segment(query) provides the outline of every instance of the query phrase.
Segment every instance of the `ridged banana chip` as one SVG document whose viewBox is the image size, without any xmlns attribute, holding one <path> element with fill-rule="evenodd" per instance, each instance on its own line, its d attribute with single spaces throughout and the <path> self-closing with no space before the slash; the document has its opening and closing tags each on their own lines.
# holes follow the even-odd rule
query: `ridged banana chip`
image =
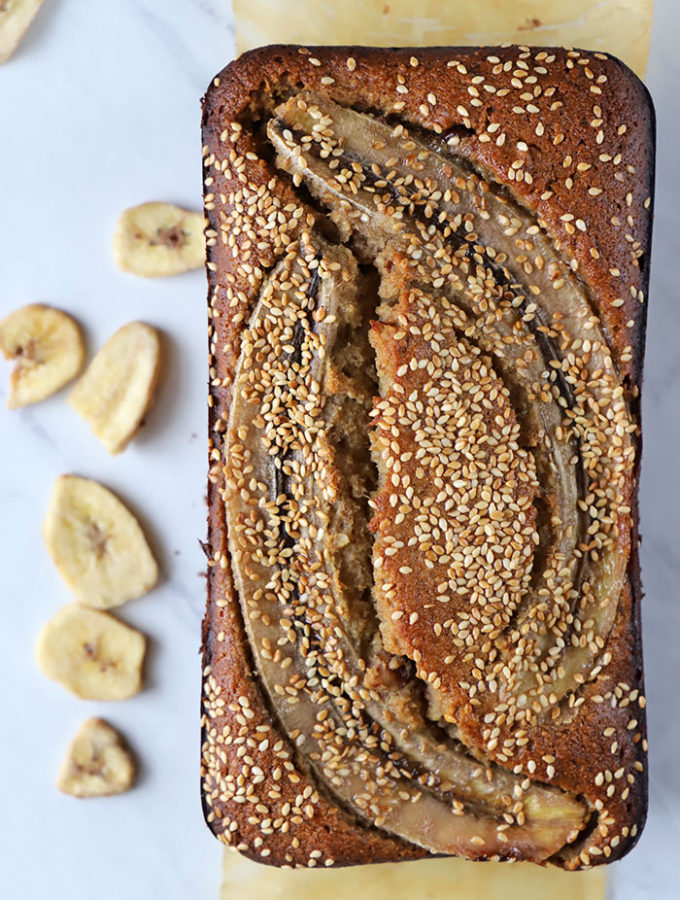
<svg viewBox="0 0 680 900">
<path fill-rule="evenodd" d="M 122 327 L 103 345 L 69 395 L 69 403 L 90 425 L 93 432 L 112 455 L 122 451 L 137 432 L 152 402 L 159 371 L 160 357 L 160 340 L 158 331 L 143 322 L 131 322 Z"/>
<path fill-rule="evenodd" d="M 158 568 L 138 521 L 113 493 L 97 482 L 72 475 L 65 475 L 56 480 L 44 525 L 44 536 L 48 550 L 58 570 L 80 603 L 97 608 L 110 608 L 146 594 L 157 582 Z"/>
<path fill-rule="evenodd" d="M 61 310 L 41 304 L 30 304 L 14 311 L 0 322 L 0 348 L 7 359 L 15 360 L 16 364 L 11 376 L 11 386 L 8 402 L 9 408 L 16 408 L 40 401 L 52 395 L 75 377 L 82 366 L 84 351 L 81 329 L 73 318 Z"/>
<path fill-rule="evenodd" d="M 0 3 L 0 63 L 6 62 L 14 53 L 40 8 L 44 0 L 5 0 Z"/>
<path fill-rule="evenodd" d="M 43 673 L 80 698 L 92 700 L 122 700 L 134 696 L 142 688 L 142 666 L 146 643 L 144 635 L 108 614 L 73 603 L 59 610 L 52 620 L 44 625 L 37 639 L 35 650 L 37 663 Z"/>
<path fill-rule="evenodd" d="M 101 718 L 90 718 L 85 721 L 71 743 L 61 767 L 57 781 L 57 787 L 64 793 L 80 798 L 108 796 L 125 792 L 132 787 L 135 777 L 135 767 L 134 760 L 124 740 L 117 730 Z"/>
<path fill-rule="evenodd" d="M 149 202 L 125 210 L 119 217 L 114 236 L 114 256 L 117 266 L 123 271 L 144 277 L 164 277 L 203 267 L 205 260 L 205 220 L 202 214 L 191 212 L 174 205 L 160 202 Z"/>
</svg>

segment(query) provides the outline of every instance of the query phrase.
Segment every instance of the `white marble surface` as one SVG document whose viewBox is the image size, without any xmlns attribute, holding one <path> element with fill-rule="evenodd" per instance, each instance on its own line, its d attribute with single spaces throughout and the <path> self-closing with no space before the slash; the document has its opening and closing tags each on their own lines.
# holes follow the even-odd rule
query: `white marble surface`
<svg viewBox="0 0 680 900">
<path fill-rule="evenodd" d="M 111 459 L 60 395 L 22 412 L 0 411 L 0 634 L 3 645 L 0 655 L 0 895 L 7 898 L 212 900 L 217 897 L 220 851 L 201 821 L 198 772 L 199 626 L 204 599 L 203 558 L 197 540 L 204 535 L 205 423 L 205 285 L 201 272 L 151 283 L 118 273 L 110 255 L 111 228 L 122 207 L 149 199 L 166 199 L 192 206 L 200 204 L 199 99 L 212 75 L 232 56 L 229 0 L 99 0 L 48 0 L 19 54 L 0 70 L 0 315 L 28 302 L 43 301 L 67 308 L 85 324 L 90 348 L 98 347 L 121 323 L 140 317 L 164 330 L 166 370 L 156 405 L 141 435 L 121 457 Z M 680 896 L 680 767 L 678 763 L 680 668 L 680 480 L 676 469 L 680 436 L 680 304 L 678 300 L 678 236 L 680 232 L 680 120 L 677 97 L 680 92 L 680 3 L 658 0 L 648 81 L 656 102 L 659 128 L 657 202 L 644 402 L 645 445 L 642 490 L 645 649 L 651 753 L 650 818 L 639 845 L 628 859 L 612 867 L 611 900 L 668 900 Z M 123 608 L 120 615 L 151 636 L 147 688 L 136 699 L 120 704 L 83 703 L 40 676 L 31 649 L 40 625 L 71 598 L 42 547 L 41 522 L 54 478 L 65 471 L 79 473 L 109 484 L 131 504 L 147 527 L 163 569 L 163 582 L 152 594 Z M 79 802 L 58 794 L 53 781 L 65 746 L 83 718 L 102 713 L 127 734 L 141 761 L 140 786 L 127 796 Z M 0 402 L 3 407 L 7 372 L 0 377 Z"/>
</svg>

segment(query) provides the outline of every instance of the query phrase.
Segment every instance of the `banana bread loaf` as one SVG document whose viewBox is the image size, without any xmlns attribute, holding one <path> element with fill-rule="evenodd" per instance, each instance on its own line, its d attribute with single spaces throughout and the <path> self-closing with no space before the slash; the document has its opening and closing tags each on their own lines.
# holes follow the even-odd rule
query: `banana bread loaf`
<svg viewBox="0 0 680 900">
<path fill-rule="evenodd" d="M 476 859 L 521 859 L 578 869 L 617 859 L 635 844 L 646 815 L 645 720 L 641 653 L 637 515 L 639 416 L 651 228 L 654 137 L 653 107 L 639 79 L 618 60 L 596 52 L 518 47 L 378 50 L 276 46 L 247 53 L 216 76 L 204 99 L 203 130 L 210 322 L 209 597 L 203 632 L 202 799 L 207 822 L 217 837 L 255 859 L 277 865 L 332 866 L 450 854 Z"/>
</svg>

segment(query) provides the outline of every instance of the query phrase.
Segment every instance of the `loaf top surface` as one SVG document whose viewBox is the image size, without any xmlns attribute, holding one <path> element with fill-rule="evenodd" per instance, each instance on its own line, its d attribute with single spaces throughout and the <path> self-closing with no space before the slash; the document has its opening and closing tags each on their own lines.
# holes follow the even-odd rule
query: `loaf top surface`
<svg viewBox="0 0 680 900">
<path fill-rule="evenodd" d="M 363 313 L 349 282 L 369 290 L 363 269 L 376 258 L 381 280 L 381 322 L 368 328 L 381 382 L 371 438 L 382 487 L 375 493 L 373 518 L 376 607 L 384 649 L 412 665 L 427 688 L 430 714 L 450 724 L 478 760 L 585 801 L 589 818 L 549 861 L 573 869 L 617 858 L 634 844 L 646 812 L 644 704 L 640 651 L 636 496 L 639 459 L 638 414 L 647 290 L 653 172 L 653 110 L 643 85 L 621 62 L 600 53 L 513 47 L 400 49 L 267 47 L 243 56 L 216 77 L 204 100 L 204 154 L 211 322 L 209 598 L 204 630 L 203 798 L 207 821 L 217 836 L 259 860 L 289 865 L 327 865 L 419 857 L 424 845 L 382 825 L 381 816 L 351 812 L 318 777 L 263 680 L 259 647 L 253 656 L 250 588 L 233 522 L 245 524 L 249 513 L 236 511 L 234 493 L 257 498 L 257 478 L 244 481 L 236 432 L 248 427 L 247 403 L 271 403 L 244 374 L 243 352 L 267 358 L 271 316 L 301 318 L 291 305 L 290 283 L 317 288 L 336 284 L 350 334 Z M 476 254 L 486 255 L 484 230 L 473 217 L 482 209 L 504 224 L 487 270 L 507 294 L 523 279 L 541 303 L 543 269 L 576 302 L 589 303 L 586 331 L 570 335 L 562 313 L 535 328 L 559 345 L 574 421 L 587 417 L 594 402 L 601 409 L 596 438 L 581 502 L 590 523 L 589 565 L 604 584 L 606 548 L 622 567 L 613 606 L 586 582 L 585 595 L 612 616 L 542 611 L 533 621 L 562 617 L 555 653 L 566 656 L 518 701 L 520 675 L 507 675 L 527 635 L 508 632 L 541 558 L 541 544 L 560 530 L 559 486 L 548 490 L 540 462 L 520 446 L 523 420 L 497 348 L 486 333 L 473 337 L 501 374 L 495 379 L 478 347 L 444 339 L 461 331 L 454 315 L 440 315 L 443 338 L 433 341 L 421 326 L 440 284 L 425 278 L 409 244 L 386 258 L 384 233 L 362 234 L 357 263 L 342 245 L 361 228 L 361 210 L 336 210 L 321 172 L 324 158 L 352 159 L 358 176 L 353 195 L 361 200 L 369 177 L 361 167 L 362 134 L 333 138 L 345 110 L 353 111 L 345 124 L 374 138 L 373 192 L 392 179 L 398 199 L 404 188 L 387 170 L 401 163 L 380 156 L 382 128 L 415 145 L 425 188 L 405 209 L 418 220 L 421 238 L 451 200 L 437 191 L 435 163 L 445 149 L 464 171 L 458 191 L 489 197 L 462 219 Z M 495 640 L 511 634 L 500 650 L 456 622 L 458 645 L 469 652 L 454 663 L 441 634 L 453 617 L 422 611 L 422 591 L 449 598 L 440 577 L 451 565 L 445 541 L 419 543 L 423 552 L 399 550 L 423 526 L 397 498 L 393 485 L 420 478 L 420 498 L 448 493 L 449 508 L 465 509 L 466 497 L 409 468 L 411 433 L 391 418 L 396 393 L 444 398 L 416 373 L 409 375 L 409 358 L 419 359 L 435 379 L 439 354 L 463 368 L 481 403 L 475 427 L 486 429 L 483 442 L 508 462 L 504 481 L 489 481 L 493 507 L 486 533 L 492 548 L 503 547 L 502 524 L 523 561 L 504 582 L 501 603 L 482 598 L 479 626 Z M 522 815 L 511 817 L 518 844 L 513 851 L 467 849 L 465 856 L 536 858 L 521 845 Z M 315 131 L 299 145 L 298 129 L 308 115 L 332 127 L 319 138 L 320 157 L 308 157 Z M 443 531 L 458 542 L 469 539 L 464 517 L 449 516 Z M 291 363 L 282 364 L 279 351 L 262 370 L 291 384 Z M 620 467 L 606 458 L 623 433 L 631 436 Z M 336 372 L 320 380 L 332 398 L 346 390 Z M 468 606 L 479 593 L 462 575 L 456 590 Z M 368 404 L 365 385 L 353 383 L 353 402 Z M 494 416 L 504 420 L 503 442 L 494 439 Z M 349 602 L 346 611 L 363 622 L 363 606 Z M 531 332 L 534 311 L 525 304 L 523 320 Z M 504 267 L 497 253 L 516 242 Z M 449 453 L 447 474 L 461 464 Z M 382 675 L 369 664 L 373 688 Z M 455 185 L 453 162 L 443 173 Z M 406 322 L 413 334 L 399 344 Z"/>
</svg>

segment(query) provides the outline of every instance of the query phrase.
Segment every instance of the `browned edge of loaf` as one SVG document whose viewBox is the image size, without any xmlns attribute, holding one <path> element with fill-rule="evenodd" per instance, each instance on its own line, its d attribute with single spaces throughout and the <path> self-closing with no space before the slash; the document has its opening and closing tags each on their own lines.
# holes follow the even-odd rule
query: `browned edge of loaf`
<svg viewBox="0 0 680 900">
<path fill-rule="evenodd" d="M 342 102 L 395 113 L 403 120 L 434 131 L 461 126 L 474 142 L 491 121 L 500 122 L 506 142 L 477 142 L 476 159 L 543 220 L 589 286 L 615 357 L 633 414 L 638 418 L 644 351 L 654 175 L 654 110 L 648 91 L 631 70 L 613 56 L 587 51 L 521 47 L 376 49 L 372 48 L 271 46 L 248 52 L 222 70 L 211 84 L 203 101 L 203 149 L 207 226 L 220 234 L 220 212 L 234 208 L 236 193 L 271 186 L 271 196 L 299 206 L 287 177 L 256 156 L 246 126 L 238 137 L 228 130 L 229 123 L 248 118 L 248 108 L 284 79 Z M 218 239 L 208 241 L 209 304 L 221 314 L 211 320 L 208 518 L 208 603 L 203 625 L 202 798 L 205 819 L 216 836 L 255 860 L 276 865 L 341 865 L 422 858 L 428 854 L 419 848 L 352 820 L 316 783 L 276 723 L 257 681 L 230 574 L 223 506 L 219 495 L 220 455 L 242 322 L 233 323 L 234 315 L 251 310 L 260 283 L 241 266 L 244 260 L 266 272 L 276 261 L 271 234 L 251 217 L 235 240 L 235 255 Z M 572 870 L 618 859 L 635 845 L 644 824 L 647 807 L 646 732 L 641 649 L 637 490 L 641 444 L 638 437 L 632 505 L 633 545 L 626 584 L 607 646 L 613 661 L 580 694 L 586 698 L 576 723 L 560 747 L 566 762 L 556 783 L 572 790 L 578 784 L 591 802 L 601 805 L 594 829 L 579 840 L 574 852 L 554 862 Z M 524 164 L 533 181 L 510 182 L 506 174 L 518 155 L 517 140 L 529 145 Z M 537 85 L 558 87 L 559 108 L 530 95 Z M 496 86 L 496 94 L 470 91 L 475 74 Z M 227 275 L 238 302 L 228 309 L 224 300 Z M 529 86 L 523 80 L 539 66 L 549 70 Z M 409 94 L 396 93 L 397 75 L 405 76 Z M 228 178 L 214 163 L 231 159 Z M 532 778 L 549 781 L 541 763 Z M 545 130 L 540 139 L 534 130 L 540 120 Z M 432 106 L 427 95 L 436 91 L 437 103 Z M 644 253 L 636 264 L 632 249 Z"/>
</svg>

